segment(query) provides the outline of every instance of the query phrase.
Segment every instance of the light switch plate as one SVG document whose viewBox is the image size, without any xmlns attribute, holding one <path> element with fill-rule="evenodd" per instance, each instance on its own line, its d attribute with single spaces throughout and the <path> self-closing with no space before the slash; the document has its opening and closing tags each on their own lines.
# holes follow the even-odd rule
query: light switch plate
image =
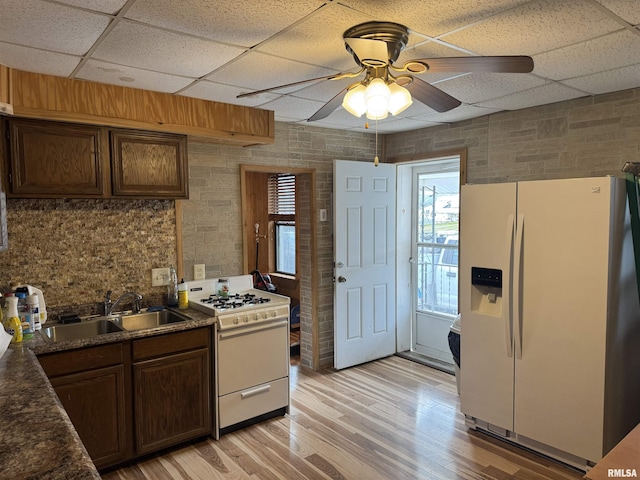
<svg viewBox="0 0 640 480">
<path fill-rule="evenodd" d="M 170 268 L 157 268 L 152 270 L 152 286 L 164 286 L 169 284 L 169 276 Z"/>
<path fill-rule="evenodd" d="M 194 280 L 204 280 L 205 278 L 205 264 L 194 264 Z"/>
</svg>

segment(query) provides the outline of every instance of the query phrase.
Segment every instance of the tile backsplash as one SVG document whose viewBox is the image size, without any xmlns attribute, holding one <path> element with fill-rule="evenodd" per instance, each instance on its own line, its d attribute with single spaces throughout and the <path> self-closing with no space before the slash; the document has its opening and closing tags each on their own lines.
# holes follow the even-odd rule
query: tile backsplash
<svg viewBox="0 0 640 480">
<path fill-rule="evenodd" d="M 162 303 L 166 287 L 151 287 L 151 269 L 176 265 L 176 227 L 175 204 L 174 200 L 26 199 L 7 199 L 7 222 L 9 249 L 0 253 L 0 290 L 6 291 L 10 281 L 32 284 L 43 291 L 49 312 L 54 314 L 71 309 L 81 314 L 93 313 L 107 290 L 113 290 L 113 300 L 124 292 L 133 290 L 143 295 L 145 305 Z"/>
</svg>

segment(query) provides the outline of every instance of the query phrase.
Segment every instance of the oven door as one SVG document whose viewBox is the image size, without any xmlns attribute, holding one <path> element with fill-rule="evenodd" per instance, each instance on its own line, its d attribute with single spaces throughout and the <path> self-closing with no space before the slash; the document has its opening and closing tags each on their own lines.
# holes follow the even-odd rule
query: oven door
<svg viewBox="0 0 640 480">
<path fill-rule="evenodd" d="M 222 396 L 285 377 L 289 375 L 289 320 L 280 318 L 268 323 L 245 327 L 241 327 L 217 332 L 217 353 L 218 395 Z"/>
</svg>

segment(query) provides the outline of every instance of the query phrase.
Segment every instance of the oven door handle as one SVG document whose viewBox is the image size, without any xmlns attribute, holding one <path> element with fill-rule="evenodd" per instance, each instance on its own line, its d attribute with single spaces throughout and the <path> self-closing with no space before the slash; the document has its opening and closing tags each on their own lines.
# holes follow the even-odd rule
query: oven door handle
<svg viewBox="0 0 640 480">
<path fill-rule="evenodd" d="M 262 324 L 254 326 L 233 328 L 228 331 L 218 333 L 219 339 L 222 340 L 248 334 L 285 326 L 289 325 L 289 319 L 287 318 L 275 322 L 271 322 L 267 324 Z"/>
</svg>

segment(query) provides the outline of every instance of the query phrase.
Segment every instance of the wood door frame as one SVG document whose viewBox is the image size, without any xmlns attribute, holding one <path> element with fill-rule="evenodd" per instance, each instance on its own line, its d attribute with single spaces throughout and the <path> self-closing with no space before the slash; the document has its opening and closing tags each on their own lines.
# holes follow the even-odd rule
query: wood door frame
<svg viewBox="0 0 640 480">
<path fill-rule="evenodd" d="M 257 165 L 248 165 L 242 164 L 240 168 L 240 173 L 242 208 L 243 242 L 243 267 L 245 275 L 251 270 L 248 264 L 249 258 L 249 245 L 246 239 L 245 232 L 251 222 L 248 218 L 247 191 L 247 182 L 246 177 L 247 173 L 290 173 L 296 175 L 309 175 L 309 182 L 310 188 L 308 192 L 297 192 L 297 194 L 309 194 L 309 201 L 311 217 L 310 226 L 309 251 L 310 265 L 301 265 L 301 270 L 308 269 L 309 279 L 300 278 L 301 288 L 304 281 L 309 281 L 309 295 L 305 296 L 301 292 L 300 299 L 301 310 L 308 309 L 311 315 L 310 320 L 301 319 L 301 331 L 305 330 L 305 324 L 311 333 L 311 342 L 310 349 L 300 348 L 301 364 L 304 360 L 303 355 L 308 351 L 312 352 L 311 365 L 313 370 L 318 370 L 320 366 L 319 335 L 319 329 L 317 313 L 318 297 L 317 261 L 316 222 L 317 215 L 316 206 L 316 169 L 279 166 Z"/>
</svg>

